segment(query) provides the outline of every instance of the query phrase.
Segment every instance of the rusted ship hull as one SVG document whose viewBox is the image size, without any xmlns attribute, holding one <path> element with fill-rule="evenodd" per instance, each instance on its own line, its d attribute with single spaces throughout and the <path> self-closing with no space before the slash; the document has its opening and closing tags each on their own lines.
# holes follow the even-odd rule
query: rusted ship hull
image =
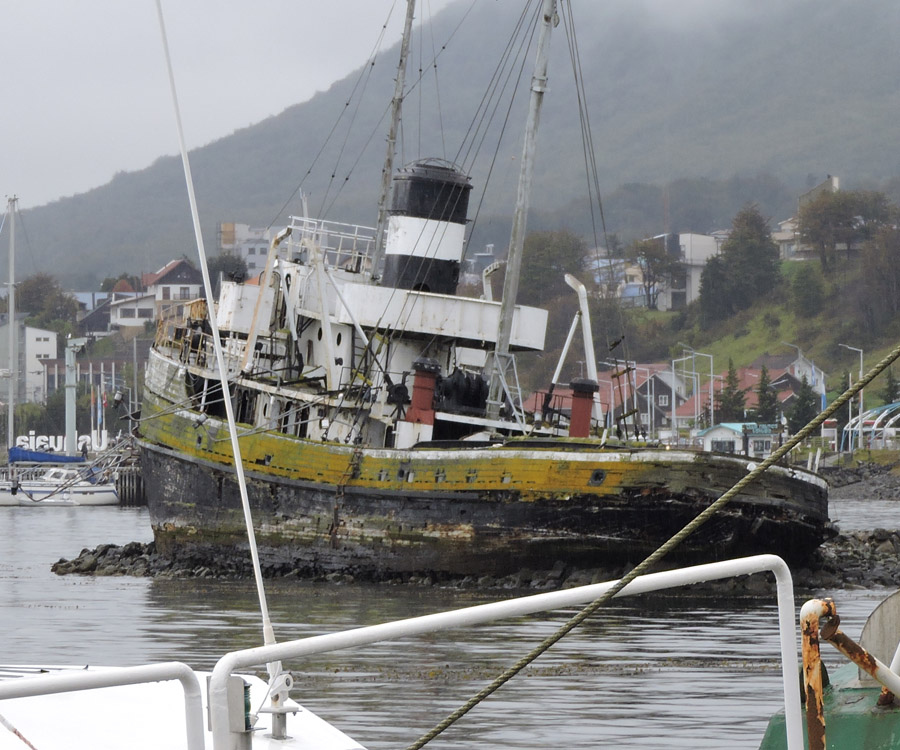
<svg viewBox="0 0 900 750">
<path fill-rule="evenodd" d="M 402 451 L 360 449 L 255 434 L 248 444 L 247 468 L 248 491 L 263 567 L 274 573 L 346 571 L 375 577 L 402 572 L 427 572 L 450 575 L 505 575 L 525 568 L 549 569 L 558 562 L 587 567 L 638 561 L 683 526 L 748 470 L 746 460 L 733 456 L 650 449 L 599 450 L 588 441 L 538 440 L 509 441 L 507 445 Z M 231 466 L 219 455 L 185 444 L 166 447 L 145 438 L 141 448 L 145 483 L 157 548 L 165 555 L 197 564 L 226 562 L 236 568 L 249 559 L 239 491 Z M 821 478 L 776 467 L 679 548 L 676 558 L 707 561 L 768 550 L 802 561 L 829 535 L 826 486 Z M 198 431 L 168 415 L 169 433 L 191 439 Z"/>
</svg>

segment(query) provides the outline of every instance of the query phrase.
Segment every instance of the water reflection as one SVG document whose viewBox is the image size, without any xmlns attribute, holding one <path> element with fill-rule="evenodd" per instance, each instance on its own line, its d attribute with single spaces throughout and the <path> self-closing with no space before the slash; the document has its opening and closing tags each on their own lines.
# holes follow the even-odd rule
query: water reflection
<svg viewBox="0 0 900 750">
<path fill-rule="evenodd" d="M 641 747 L 661 740 L 675 748 L 756 748 L 768 716 L 779 707 L 781 696 L 774 594 L 755 599 L 696 599 L 685 595 L 621 600 L 589 621 L 459 723 L 440 740 L 442 747 L 460 748 L 487 742 L 499 748 L 596 747 Z M 149 539 L 145 511 L 113 508 L 7 509 L 0 514 L 0 626 L 5 634 L 3 660 L 24 663 L 134 663 L 173 659 L 209 669 L 225 651 L 259 645 L 262 637 L 254 585 L 244 581 L 164 580 L 57 577 L 48 572 L 52 561 L 100 543 Z M 311 658 L 289 666 L 296 674 L 297 698 L 374 750 L 403 747 L 446 715 L 563 622 L 567 612 L 430 635 Z M 268 584 L 269 605 L 279 641 L 506 598 L 503 592 L 388 586 L 343 585 L 280 581 Z M 885 593 L 880 591 L 835 591 L 846 633 L 857 637 L 863 619 Z"/>
</svg>

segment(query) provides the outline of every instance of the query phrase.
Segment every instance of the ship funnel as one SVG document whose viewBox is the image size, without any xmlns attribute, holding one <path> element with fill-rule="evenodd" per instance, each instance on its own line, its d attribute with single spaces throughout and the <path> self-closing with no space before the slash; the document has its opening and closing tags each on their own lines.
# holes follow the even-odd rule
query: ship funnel
<svg viewBox="0 0 900 750">
<path fill-rule="evenodd" d="M 599 389 L 599 385 L 596 381 L 588 379 L 575 379 L 569 384 L 573 391 L 569 435 L 571 437 L 586 437 L 590 436 L 591 417 L 594 395 Z"/>
<path fill-rule="evenodd" d="M 463 252 L 468 203 L 471 185 L 468 177 L 449 162 L 433 159 L 415 161 L 398 172 L 393 179 L 393 194 L 385 247 L 385 264 L 381 285 L 446 294 L 454 294 L 458 280 Z"/>
</svg>

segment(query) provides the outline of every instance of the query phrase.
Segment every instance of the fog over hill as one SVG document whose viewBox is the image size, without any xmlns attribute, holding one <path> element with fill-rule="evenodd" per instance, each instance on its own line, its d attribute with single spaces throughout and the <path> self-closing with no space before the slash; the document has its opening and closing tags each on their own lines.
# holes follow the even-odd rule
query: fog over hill
<svg viewBox="0 0 900 750">
<path fill-rule="evenodd" d="M 573 12 L 601 188 L 609 197 L 606 216 L 611 232 L 663 231 L 665 216 L 658 186 L 684 178 L 669 191 L 669 229 L 703 231 L 726 225 L 743 200 L 760 201 L 775 220 L 792 212 L 792 196 L 827 174 L 840 174 L 844 186 L 877 186 L 900 174 L 894 133 L 900 114 L 899 4 L 885 0 L 861 3 L 844 0 L 759 0 L 754 3 L 696 0 L 674 4 L 665 0 L 573 1 Z M 310 100 L 193 152 L 191 158 L 208 253 L 215 248 L 217 222 L 234 221 L 266 226 L 302 209 L 296 190 L 301 183 L 312 214 L 331 219 L 373 225 L 386 128 L 385 110 L 392 93 L 396 48 Z M 518 163 L 525 94 L 519 94 L 509 120 L 517 125 L 505 136 L 493 165 L 490 135 L 477 159 L 456 153 L 524 3 L 460 0 L 440 14 L 416 43 L 408 83 L 416 80 L 424 58 L 422 81 L 407 95 L 399 163 L 430 155 L 459 161 L 472 173 L 477 207 L 487 171 L 492 168 L 492 187 L 482 206 L 474 246 L 489 240 L 504 244 Z M 29 257 L 19 274 L 48 270 L 73 287 L 126 271 L 153 271 L 174 256 L 196 257 L 180 159 L 166 156 L 141 172 L 121 173 L 101 188 L 24 212 Z M 564 22 L 555 29 L 549 91 L 542 118 L 531 227 L 561 225 L 586 230 L 584 155 Z M 719 186 L 737 175 L 732 197 L 714 205 L 704 195 L 728 192 Z M 614 192 L 622 185 L 648 182 L 656 188 Z M 445 46 L 435 70 L 427 67 L 434 50 Z M 713 185 L 713 191 L 697 191 L 697 184 Z M 284 70 L 286 78 L 303 72 Z"/>
</svg>

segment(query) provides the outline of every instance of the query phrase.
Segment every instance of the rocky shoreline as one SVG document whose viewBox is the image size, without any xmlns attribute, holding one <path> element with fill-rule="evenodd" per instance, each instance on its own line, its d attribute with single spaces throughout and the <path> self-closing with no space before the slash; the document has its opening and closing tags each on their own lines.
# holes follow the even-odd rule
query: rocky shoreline
<svg viewBox="0 0 900 750">
<path fill-rule="evenodd" d="M 808 567 L 793 570 L 795 585 L 805 589 L 893 586 L 900 580 L 900 532 L 883 529 L 856 531 L 840 535 L 822 545 Z M 362 575 L 352 570 L 327 573 L 306 570 L 263 567 L 264 577 L 336 583 L 371 582 L 428 586 L 439 585 L 463 588 L 552 590 L 619 578 L 628 568 L 573 569 L 559 562 L 553 569 L 540 571 L 523 570 L 509 576 L 497 578 L 492 576 L 455 578 L 440 577 L 428 573 L 378 576 Z M 73 559 L 61 559 L 50 568 L 58 575 L 75 574 L 98 576 L 127 576 L 165 578 L 209 578 L 240 579 L 250 575 L 249 565 L 231 560 L 207 561 L 201 564 L 164 558 L 157 553 L 154 543 L 132 542 L 122 546 L 105 544 L 92 549 L 84 549 Z M 756 587 L 752 579 L 712 585 L 712 588 L 738 591 Z"/>
<path fill-rule="evenodd" d="M 793 571 L 795 586 L 806 590 L 830 588 L 896 586 L 900 580 L 900 530 L 880 529 L 842 533 L 822 545 L 807 566 Z M 84 549 L 73 560 L 61 559 L 51 567 L 57 575 L 128 576 L 163 578 L 243 578 L 251 575 L 249 561 L 224 557 L 200 562 L 171 560 L 158 554 L 154 543 L 133 542 L 120 546 L 107 543 L 92 549 Z M 572 569 L 559 562 L 553 569 L 540 571 L 523 570 L 503 578 L 485 577 L 446 578 L 427 573 L 375 576 L 354 570 L 325 573 L 281 566 L 263 566 L 264 577 L 338 583 L 371 582 L 428 586 L 437 585 L 465 588 L 490 588 L 548 590 L 569 587 L 618 578 L 630 568 Z M 835 495 L 845 498 L 867 498 L 890 499 L 900 498 L 900 478 L 888 467 L 869 464 L 853 469 L 840 468 L 826 470 Z M 706 585 L 712 589 L 738 592 L 755 589 L 760 584 L 749 578 L 744 581 L 735 581 Z"/>
</svg>

